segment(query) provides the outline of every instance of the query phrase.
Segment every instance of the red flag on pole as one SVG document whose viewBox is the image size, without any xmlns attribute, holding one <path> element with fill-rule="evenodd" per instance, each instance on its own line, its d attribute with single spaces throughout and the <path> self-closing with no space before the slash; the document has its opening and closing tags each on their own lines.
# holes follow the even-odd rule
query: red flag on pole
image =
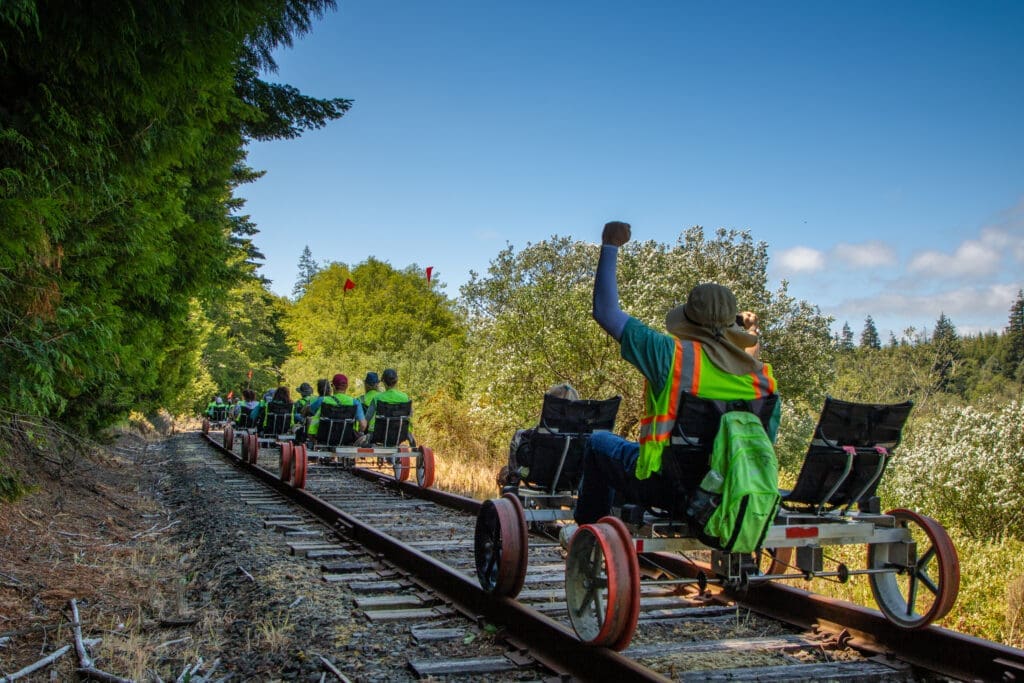
<svg viewBox="0 0 1024 683">
<path fill-rule="evenodd" d="M 227 397 L 229 400 L 233 398 L 234 396 L 234 394 L 233 389 L 231 392 L 230 390 L 227 396 Z"/>
<path fill-rule="evenodd" d="M 297 350 L 298 352 L 302 352 L 303 350 L 303 343 L 300 341 L 298 341 L 297 346 Z"/>
<path fill-rule="evenodd" d="M 249 368 L 247 375 L 248 379 L 251 380 L 253 376 L 253 371 L 250 369 Z"/>
<path fill-rule="evenodd" d="M 351 279 L 347 278 L 344 285 L 344 290 L 347 291 L 353 289 L 355 286 L 355 284 Z"/>
<path fill-rule="evenodd" d="M 428 283 L 431 281 L 433 268 L 432 266 L 426 268 L 426 279 Z"/>
</svg>

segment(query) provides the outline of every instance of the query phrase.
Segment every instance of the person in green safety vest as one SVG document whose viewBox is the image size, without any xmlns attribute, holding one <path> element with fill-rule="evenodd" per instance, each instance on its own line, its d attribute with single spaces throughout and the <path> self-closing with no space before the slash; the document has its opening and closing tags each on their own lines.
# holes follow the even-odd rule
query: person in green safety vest
<svg viewBox="0 0 1024 683">
<path fill-rule="evenodd" d="M 615 490 L 641 503 L 665 490 L 660 481 L 661 455 L 671 439 L 681 392 L 708 399 L 752 401 L 776 393 L 776 384 L 771 366 L 757 359 L 758 337 L 741 324 L 752 320 L 751 329 L 756 329 L 756 316 L 741 317 L 735 296 L 727 287 L 713 283 L 699 284 L 690 292 L 686 303 L 669 311 L 666 317 L 666 334 L 653 329 L 619 309 L 616 274 L 618 248 L 630 240 L 631 227 L 626 223 L 616 221 L 605 224 L 594 287 L 593 316 L 603 329 L 620 343 L 621 355 L 646 377 L 645 414 L 641 422 L 639 442 L 628 441 L 611 432 L 594 432 L 585 451 L 582 478 L 574 516 L 578 525 L 592 523 L 609 513 Z M 774 442 L 779 420 L 779 402 L 775 400 L 768 431 Z"/>
<path fill-rule="evenodd" d="M 368 410 L 373 399 L 382 393 L 379 388 L 380 380 L 377 373 L 369 371 L 364 380 L 364 393 L 359 397 L 359 401 L 362 403 L 364 410 Z"/>
<path fill-rule="evenodd" d="M 207 417 L 213 418 L 215 410 L 219 408 L 226 408 L 226 405 L 220 395 L 216 395 L 208 404 L 205 413 Z"/>
<path fill-rule="evenodd" d="M 355 405 L 355 418 L 358 429 L 364 431 L 367 425 L 362 405 L 358 400 L 346 393 L 348 386 L 348 379 L 344 374 L 338 373 L 330 380 L 333 391 L 330 395 L 324 396 L 317 406 L 316 412 L 312 415 L 307 429 L 309 437 L 315 439 L 318 433 L 321 413 L 323 405 L 344 406 Z"/>
</svg>

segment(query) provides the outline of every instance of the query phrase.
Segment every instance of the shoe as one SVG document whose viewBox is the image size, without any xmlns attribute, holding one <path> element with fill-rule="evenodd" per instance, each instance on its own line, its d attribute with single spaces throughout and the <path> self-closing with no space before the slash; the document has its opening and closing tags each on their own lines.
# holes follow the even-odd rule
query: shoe
<svg viewBox="0 0 1024 683">
<path fill-rule="evenodd" d="M 559 542 L 562 549 L 567 551 L 572 538 L 578 530 L 578 525 L 571 523 L 561 527 L 559 534 Z"/>
</svg>

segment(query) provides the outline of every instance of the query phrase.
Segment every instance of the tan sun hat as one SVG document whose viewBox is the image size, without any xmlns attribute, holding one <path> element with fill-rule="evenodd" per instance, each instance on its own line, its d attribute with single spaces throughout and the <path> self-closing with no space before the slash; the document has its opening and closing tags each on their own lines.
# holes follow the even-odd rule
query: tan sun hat
<svg viewBox="0 0 1024 683">
<path fill-rule="evenodd" d="M 732 374 L 746 374 L 759 370 L 762 363 L 744 351 L 758 344 L 758 336 L 744 329 L 737 321 L 739 310 L 735 295 L 725 286 L 715 283 L 703 283 L 692 289 L 685 304 L 671 309 L 666 316 L 666 330 L 679 338 L 702 342 L 705 351 L 716 366 Z"/>
</svg>

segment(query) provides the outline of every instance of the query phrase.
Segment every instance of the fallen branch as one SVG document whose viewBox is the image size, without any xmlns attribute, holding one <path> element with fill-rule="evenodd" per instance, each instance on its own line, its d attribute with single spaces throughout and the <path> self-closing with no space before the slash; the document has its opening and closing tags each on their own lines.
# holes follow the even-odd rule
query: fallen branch
<svg viewBox="0 0 1024 683">
<path fill-rule="evenodd" d="M 195 674 L 202 665 L 204 661 L 202 657 L 199 657 L 196 663 L 191 666 L 186 666 L 174 683 L 185 683 L 185 681 L 191 680 Z"/>
<path fill-rule="evenodd" d="M 95 668 L 91 667 L 83 667 L 76 669 L 76 673 L 85 678 L 93 680 L 101 681 L 105 683 L 137 683 L 132 679 L 126 679 Z"/>
<path fill-rule="evenodd" d="M 242 567 L 239 565 L 237 565 L 239 570 L 252 582 L 256 582 L 255 578 L 247 571 Z"/>
<path fill-rule="evenodd" d="M 14 673 L 7 675 L 0 679 L 0 683 L 9 683 L 30 674 L 51 664 L 58 659 L 66 654 L 71 649 L 71 645 L 66 645 L 42 659 Z"/>
<path fill-rule="evenodd" d="M 71 599 L 70 603 L 73 619 L 73 626 L 74 638 L 81 669 L 90 669 L 94 663 L 88 654 L 82 641 L 82 634 L 80 617 L 77 605 L 76 599 Z"/>
<path fill-rule="evenodd" d="M 191 636 L 185 636 L 185 637 L 168 641 L 157 645 L 155 649 L 160 649 L 176 644 L 191 641 Z"/>
<path fill-rule="evenodd" d="M 318 656 L 326 668 L 328 668 L 338 679 L 344 683 L 351 683 L 351 681 L 339 670 L 329 661 L 321 655 Z"/>
</svg>

